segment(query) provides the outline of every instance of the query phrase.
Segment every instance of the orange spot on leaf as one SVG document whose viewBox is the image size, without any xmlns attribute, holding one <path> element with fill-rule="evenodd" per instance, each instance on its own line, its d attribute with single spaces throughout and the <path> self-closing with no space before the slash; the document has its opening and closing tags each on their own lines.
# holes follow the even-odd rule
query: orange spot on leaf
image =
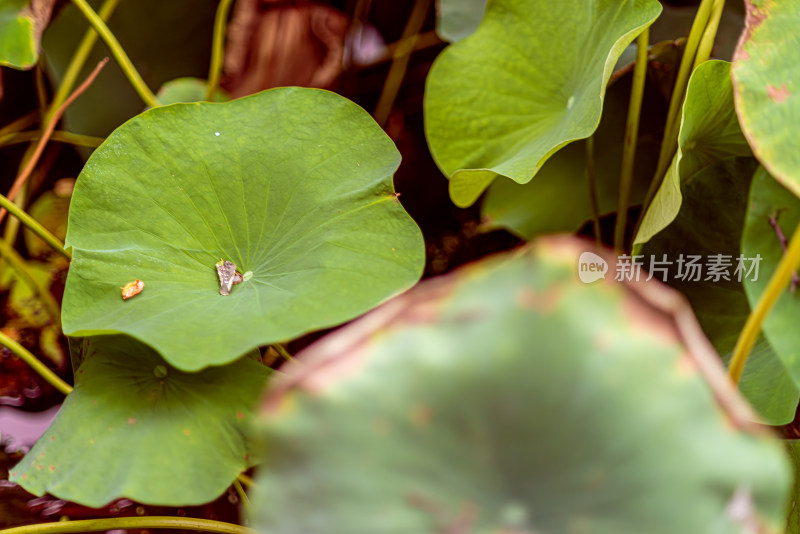
<svg viewBox="0 0 800 534">
<path fill-rule="evenodd" d="M 429 426 L 432 420 L 433 416 L 432 410 L 428 406 L 424 405 L 417 405 L 412 409 L 411 416 L 411 420 L 414 425 L 420 427 L 425 427 Z"/>
<path fill-rule="evenodd" d="M 790 91 L 786 88 L 786 84 L 782 84 L 780 88 L 776 88 L 775 86 L 771 85 L 767 85 L 767 94 L 770 99 L 777 103 L 780 103 L 786 100 L 791 95 Z"/>
<path fill-rule="evenodd" d="M 132 424 L 131 425 L 136 423 L 136 419 L 132 417 L 127 420 L 128 424 Z"/>
<path fill-rule="evenodd" d="M 238 419 L 242 419 L 244 418 L 244 414 L 241 412 L 237 412 L 237 417 Z"/>
<path fill-rule="evenodd" d="M 56 467 L 54 465 L 50 465 L 49 468 L 49 469 L 51 472 L 55 472 L 56 471 Z"/>
<path fill-rule="evenodd" d="M 190 436 L 191 432 L 190 430 L 186 429 L 183 431 L 184 435 L 189 436 Z"/>
<path fill-rule="evenodd" d="M 546 314 L 551 313 L 555 310 L 559 302 L 560 294 L 557 288 L 552 288 L 547 290 L 541 294 L 539 294 L 531 288 L 525 287 L 518 291 L 516 301 L 518 306 L 523 309 L 533 310 L 541 312 Z"/>
<path fill-rule="evenodd" d="M 690 358 L 688 354 L 682 354 L 678 359 L 676 363 L 676 370 L 679 376 L 686 377 L 690 377 L 695 376 L 698 372 L 697 366 L 695 362 Z"/>
</svg>

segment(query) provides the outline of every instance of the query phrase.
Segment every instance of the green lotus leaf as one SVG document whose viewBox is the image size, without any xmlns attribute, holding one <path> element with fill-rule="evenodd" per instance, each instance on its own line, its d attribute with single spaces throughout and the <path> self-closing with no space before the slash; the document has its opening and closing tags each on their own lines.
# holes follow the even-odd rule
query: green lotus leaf
<svg viewBox="0 0 800 534">
<path fill-rule="evenodd" d="M 331 534 L 476 532 L 633 533 L 746 532 L 745 525 L 771 532 L 781 526 L 790 484 L 789 464 L 780 442 L 747 419 L 753 415 L 731 384 L 683 300 L 657 282 L 624 286 L 610 280 L 584 286 L 576 277 L 579 255 L 587 243 L 554 238 L 513 254 L 484 260 L 444 278 L 428 282 L 300 353 L 296 366 L 272 385 L 261 414 L 270 457 L 260 471 L 253 501 L 254 527 L 266 534 Z"/>
<path fill-rule="evenodd" d="M 485 13 L 488 0 L 437 0 L 437 19 L 436 32 L 442 40 L 450 42 L 458 41 L 472 34 L 478 27 Z"/>
<path fill-rule="evenodd" d="M 75 389 L 67 397 L 54 422 L 31 450 L 11 472 L 11 479 L 38 496 L 46 493 L 91 507 L 101 507 L 115 499 L 125 497 L 147 504 L 174 506 L 196 505 L 208 502 L 222 494 L 238 475 L 252 465 L 250 434 L 254 406 L 270 372 L 261 362 L 257 352 L 228 365 L 190 374 L 171 367 L 151 349 L 127 336 L 106 336 L 87 340 L 85 360 L 77 372 Z"/>
<path fill-rule="evenodd" d="M 156 95 L 159 101 L 162 105 L 166 105 L 174 103 L 184 103 L 205 101 L 207 96 L 207 81 L 201 79 L 189 77 L 184 77 L 168 81 L 163 84 Z M 215 91 L 213 101 L 218 102 L 222 102 L 230 100 L 229 96 L 224 90 L 218 89 Z"/>
<path fill-rule="evenodd" d="M 591 189 L 587 169 L 587 140 L 578 140 L 564 147 L 547 160 L 533 179 L 524 185 L 510 180 L 496 180 L 491 184 L 481 205 L 481 223 L 490 229 L 503 228 L 528 241 L 541 234 L 578 231 L 592 216 Z M 631 75 L 620 76 L 607 90 L 602 118 L 594 136 L 595 190 L 599 214 L 603 215 L 614 212 L 617 207 L 622 154 L 631 84 Z M 653 85 L 648 85 L 643 104 L 631 201 L 631 205 L 642 204 L 654 172 L 660 144 L 659 140 L 663 126 L 663 99 Z M 658 69 L 650 68 L 649 73 L 654 74 Z M 675 51 L 671 45 L 668 50 Z"/>
<path fill-rule="evenodd" d="M 0 65 L 12 67 L 18 69 L 30 69 L 37 63 L 38 59 L 41 34 L 50 17 L 54 2 L 48 2 L 37 0 L 0 0 Z"/>
<path fill-rule="evenodd" d="M 150 110 L 122 125 L 95 151 L 79 177 L 72 197 L 66 242 L 74 254 L 65 289 L 62 318 L 65 333 L 76 337 L 124 332 L 152 346 L 173 366 L 189 371 L 233 361 L 251 349 L 350 320 L 417 282 L 425 262 L 422 234 L 397 200 L 391 180 L 401 158 L 392 142 L 362 108 L 333 93 L 313 89 L 279 88 L 227 103 L 175 104 Z M 233 262 L 246 280 L 222 297 L 215 264 L 221 259 Z M 137 279 L 146 284 L 141 294 L 123 302 L 119 288 Z"/>
<path fill-rule="evenodd" d="M 549 156 L 568 143 L 591 135 L 599 123 L 606 83 L 619 56 L 640 31 L 654 21 L 662 9 L 656 0 L 605 0 L 546 2 L 535 0 L 496 0 L 489 3 L 483 21 L 472 35 L 448 47 L 436 60 L 427 78 L 424 104 L 426 133 L 430 149 L 440 169 L 450 180 L 450 196 L 457 206 L 471 205 L 497 176 L 504 176 L 520 183 L 528 183 Z"/>
<path fill-rule="evenodd" d="M 36 293 L 29 283 L 20 277 L 19 273 L 6 265 L 0 274 L 0 286 L 5 290 L 10 290 L 4 304 L 6 316 L 14 317 L 20 320 L 26 327 L 41 328 L 48 324 L 53 322 L 53 318 L 44 306 Z M 28 261 L 25 265 L 29 275 L 45 289 L 49 290 L 53 276 L 53 267 L 44 262 Z"/>
<path fill-rule="evenodd" d="M 754 176 L 750 191 L 748 210 L 741 243 L 743 253 L 750 257 L 761 256 L 757 279 L 750 278 L 746 280 L 744 286 L 751 306 L 755 306 L 783 255 L 781 236 L 788 239 L 800 222 L 800 200 L 777 181 L 762 167 Z M 797 320 L 800 315 L 799 289 L 795 286 L 795 292 L 788 288 L 776 302 L 764 321 L 762 328 L 765 336 L 773 347 L 797 386 L 800 387 L 800 340 L 797 335 Z"/>
<path fill-rule="evenodd" d="M 696 68 L 690 79 L 683 107 L 677 153 L 650 207 L 645 215 L 635 240 L 637 244 L 645 243 L 671 223 L 679 213 L 683 196 L 682 189 L 687 182 L 695 179 L 695 174 L 710 164 L 734 156 L 748 156 L 752 153 L 740 128 L 733 103 L 733 89 L 730 77 L 730 62 L 714 60 L 705 62 Z"/>
<path fill-rule="evenodd" d="M 63 179 L 58 182 L 53 190 L 47 191 L 40 195 L 28 209 L 30 215 L 62 241 L 66 236 L 68 213 L 70 201 L 74 180 L 70 179 Z M 44 258 L 60 255 L 35 234 L 24 226 L 22 233 L 28 253 L 31 257 Z"/>
<path fill-rule="evenodd" d="M 740 390 L 766 423 L 777 426 L 787 424 L 794 420 L 800 396 L 800 391 L 776 351 L 764 336 L 760 336 L 749 357 L 739 383 Z M 725 363 L 729 364 L 731 352 L 724 356 Z"/>
<path fill-rule="evenodd" d="M 751 309 L 743 285 L 752 264 L 752 257 L 741 251 L 742 230 L 745 224 L 750 184 L 758 162 L 750 158 L 728 158 L 711 164 L 694 174 L 682 184 L 683 199 L 677 216 L 669 225 L 640 248 L 647 268 L 651 259 L 661 261 L 665 255 L 670 263 L 666 281 L 687 297 L 704 331 L 718 352 L 727 361 Z M 757 351 L 748 362 L 740 383 L 740 389 L 767 423 L 776 425 L 789 423 L 794 417 L 800 393 L 770 344 L 762 338 Z M 725 278 L 712 277 L 706 267 L 711 257 L 722 254 L 730 264 Z M 682 259 L 689 260 L 691 256 L 699 257 L 704 270 L 696 281 L 693 276 L 681 276 L 689 273 L 688 269 L 680 270 L 678 262 Z M 738 271 L 740 255 L 742 259 L 742 269 Z"/>
<path fill-rule="evenodd" d="M 797 30 L 800 25 L 800 0 L 744 0 L 747 10 L 745 30 L 734 55 L 733 78 L 735 89 L 736 109 L 744 131 L 755 155 L 773 177 L 779 181 L 796 196 L 800 196 L 800 146 L 798 142 L 798 125 L 800 121 L 800 49 L 797 38 Z"/>
</svg>

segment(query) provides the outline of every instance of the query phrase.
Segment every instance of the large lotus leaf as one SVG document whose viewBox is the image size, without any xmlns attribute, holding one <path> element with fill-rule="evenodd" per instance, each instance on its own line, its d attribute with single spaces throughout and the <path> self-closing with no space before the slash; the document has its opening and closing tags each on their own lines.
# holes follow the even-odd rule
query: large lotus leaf
<svg viewBox="0 0 800 534">
<path fill-rule="evenodd" d="M 10 478 L 38 496 L 46 493 L 91 507 L 100 507 L 117 498 L 125 497 L 149 504 L 180 506 L 205 503 L 219 497 L 240 473 L 252 465 L 250 432 L 255 404 L 271 370 L 261 363 L 257 352 L 224 367 L 217 367 L 191 374 L 174 369 L 148 347 L 126 336 L 109 336 L 88 340 L 88 356 L 76 374 L 76 388 L 66 399 L 52 425 L 11 473 Z"/>
<path fill-rule="evenodd" d="M 769 173 L 762 167 L 755 175 L 751 186 L 747 217 L 742 238 L 742 251 L 746 256 L 753 257 L 760 254 L 761 260 L 757 280 L 749 279 L 745 280 L 745 289 L 751 306 L 755 306 L 783 255 L 780 237 L 773 224 L 777 224 L 786 239 L 791 236 L 800 221 L 800 201 L 792 193 L 771 177 Z M 791 375 L 796 385 L 800 387 L 800 339 L 797 334 L 800 314 L 800 287 L 793 292 L 789 287 L 777 301 L 763 323 L 763 332 Z"/>
<path fill-rule="evenodd" d="M 485 13 L 487 0 L 437 0 L 437 8 L 436 31 L 439 37 L 445 41 L 454 42 L 462 39 L 472 34 L 479 25 Z"/>
<path fill-rule="evenodd" d="M 682 185 L 684 196 L 678 215 L 669 225 L 641 248 L 646 268 L 652 260 L 663 260 L 664 255 L 670 263 L 667 282 L 687 296 L 701 325 L 719 353 L 727 359 L 750 312 L 750 307 L 742 284 L 751 263 L 746 254 L 740 280 L 736 270 L 739 264 L 741 235 L 745 222 L 750 184 L 757 165 L 755 158 L 729 158 L 711 164 L 689 177 Z M 759 349 L 759 355 L 748 362 L 740 384 L 742 391 L 765 420 L 771 424 L 783 424 L 793 420 L 800 395 L 791 378 L 767 341 L 762 339 Z M 679 261 L 698 255 L 704 268 L 712 257 L 721 254 L 728 258 L 729 265 L 727 279 L 710 276 L 707 268 L 698 279 L 682 276 L 689 271 L 679 269 Z"/>
<path fill-rule="evenodd" d="M 740 522 L 774 529 L 781 523 L 790 482 L 789 466 L 780 443 L 747 420 L 754 415 L 730 384 L 717 357 L 678 294 L 656 282 L 622 285 L 610 280 L 587 286 L 577 280 L 578 255 L 587 243 L 562 240 L 539 241 L 536 247 L 485 261 L 423 285 L 307 349 L 268 394 L 263 412 L 269 458 L 259 474 L 258 492 L 253 501 L 257 528 L 263 533 L 337 534 L 475 532 L 631 533 L 748 532 Z"/>
<path fill-rule="evenodd" d="M 38 60 L 41 33 L 48 21 L 54 4 L 54 0 L 0 0 L 0 65 L 21 69 L 29 69 L 35 65 Z"/>
<path fill-rule="evenodd" d="M 797 31 L 800 26 L 800 0 L 744 0 L 747 9 L 746 27 L 736 51 L 733 72 L 736 107 L 744 131 L 755 155 L 771 174 L 795 195 L 800 196 L 800 139 L 798 127 L 800 123 L 800 36 Z"/>
<path fill-rule="evenodd" d="M 656 0 L 605 0 L 545 2 L 538 0 L 494 0 L 488 4 L 485 16 L 475 33 L 447 48 L 436 60 L 428 76 L 424 103 L 426 134 L 431 151 L 439 167 L 450 180 L 450 195 L 456 205 L 465 206 L 472 204 L 497 176 L 504 176 L 520 183 L 527 183 L 549 157 L 568 142 L 590 136 L 598 126 L 606 84 L 619 55 L 640 31 L 654 21 L 662 9 Z"/>
<path fill-rule="evenodd" d="M 590 185 L 587 170 L 587 141 L 580 140 L 569 144 L 552 156 L 528 184 L 519 184 L 511 180 L 495 180 L 489 188 L 481 206 L 481 221 L 487 228 L 507 228 L 518 236 L 528 240 L 540 234 L 576 231 L 593 216 Z M 614 82 L 607 91 L 602 118 L 595 134 L 594 159 L 596 171 L 596 187 L 598 210 L 601 215 L 614 212 L 617 207 L 622 155 L 632 76 L 626 75 Z M 643 200 L 655 169 L 663 126 L 663 99 L 654 85 L 648 83 L 641 117 L 635 170 L 630 204 L 640 204 Z M 660 47 L 674 53 L 675 47 L 665 44 Z M 655 74 L 657 68 L 651 68 L 648 73 Z M 664 62 L 668 60 L 658 55 L 658 60 Z"/>
<path fill-rule="evenodd" d="M 67 242 L 74 252 L 63 301 L 63 325 L 66 334 L 80 336 L 126 332 L 153 347 L 178 369 L 190 370 L 229 362 L 257 346 L 291 338 L 314 329 L 336 325 L 361 314 L 418 281 L 425 260 L 421 233 L 396 199 L 391 180 L 401 158 L 394 145 L 363 109 L 336 94 L 313 89 L 279 88 L 231 102 L 179 104 L 151 109 L 120 127 L 93 154 L 78 179 L 71 204 Z M 215 265 L 221 258 L 234 262 L 246 280 L 226 296 L 221 296 Z M 123 302 L 119 287 L 138 278 L 146 284 L 142 294 Z"/>
<path fill-rule="evenodd" d="M 696 68 L 690 79 L 683 107 L 677 153 L 648 211 L 645 215 L 635 240 L 637 244 L 646 242 L 670 224 L 679 213 L 683 196 L 682 192 L 683 184 L 708 165 L 732 156 L 747 156 L 752 154 L 738 123 L 733 101 L 733 89 L 730 77 L 730 63 L 723 61 L 707 61 Z"/>
</svg>

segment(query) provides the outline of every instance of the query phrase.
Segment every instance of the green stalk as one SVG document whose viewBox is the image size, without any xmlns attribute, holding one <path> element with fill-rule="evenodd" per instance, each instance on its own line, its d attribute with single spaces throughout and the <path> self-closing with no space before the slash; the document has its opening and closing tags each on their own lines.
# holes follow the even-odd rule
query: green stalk
<svg viewBox="0 0 800 534">
<path fill-rule="evenodd" d="M 665 132 L 670 131 L 678 123 L 683 101 L 699 43 L 707 27 L 714 0 L 702 0 L 690 31 L 681 61 L 669 105 L 666 123 Z M 665 137 L 661 147 L 661 152 L 667 160 L 670 147 L 669 139 Z"/>
<path fill-rule="evenodd" d="M 72 0 L 72 1 L 107 45 L 131 84 L 142 100 L 149 107 L 158 107 L 160 104 L 155 96 L 147 86 L 118 41 L 105 23 L 92 8 L 86 0 Z"/>
<path fill-rule="evenodd" d="M 587 174 L 589 185 L 590 201 L 592 212 L 593 229 L 596 243 L 599 249 L 602 245 L 602 240 L 599 209 L 597 194 L 597 189 L 596 168 L 594 152 L 594 134 L 586 139 L 586 148 Z"/>
<path fill-rule="evenodd" d="M 404 28 L 401 39 L 395 50 L 389 70 L 373 114 L 375 121 L 384 128 L 393 107 L 404 77 L 421 30 L 425 22 L 430 5 L 430 0 L 415 0 L 411 13 Z"/>
<path fill-rule="evenodd" d="M 56 325 L 60 325 L 60 310 L 58 305 L 48 288 L 44 287 L 31 273 L 28 268 L 24 259 L 18 254 L 14 248 L 4 241 L 0 239 L 0 256 L 6 259 L 14 270 L 18 273 L 20 279 L 24 282 L 37 294 L 43 305 L 50 315 Z"/>
<path fill-rule="evenodd" d="M 63 394 L 67 395 L 71 392 L 73 388 L 63 380 L 25 348 L 0 330 L 0 344 L 6 347 L 19 357 L 44 379 Z M 14 528 L 9 530 L 0 530 L 0 534 L 15 530 Z"/>
<path fill-rule="evenodd" d="M 60 84 L 49 107 L 47 114 L 48 119 L 56 111 L 69 95 L 98 38 L 98 33 L 93 28 L 89 28 L 85 33 L 65 72 Z M 119 3 L 120 0 L 105 0 L 98 12 L 98 16 L 104 23 L 108 20 Z M 44 123 L 49 122 L 45 119 Z"/>
<path fill-rule="evenodd" d="M 287 361 L 291 361 L 295 359 L 282 344 L 276 343 L 272 345 L 272 346 L 280 356 L 281 356 Z"/>
<path fill-rule="evenodd" d="M 739 336 L 733 351 L 728 373 L 735 383 L 739 382 L 748 357 L 758 337 L 763 322 L 783 292 L 789 284 L 793 274 L 800 266 L 800 223 L 795 230 L 788 246 L 776 269 L 756 305 L 751 311 Z"/>
<path fill-rule="evenodd" d="M 215 15 L 211 56 L 207 86 L 206 101 L 213 101 L 220 79 L 222 70 L 226 23 L 232 2 L 232 0 L 221 0 L 219 4 Z"/>
<path fill-rule="evenodd" d="M 72 133 L 67 131 L 55 131 L 51 134 L 50 141 L 62 142 L 78 146 L 92 148 L 96 148 L 104 142 L 105 138 Z M 6 146 L 24 142 L 37 141 L 41 139 L 42 131 L 27 131 L 14 134 L 10 134 L 5 136 L 0 136 L 0 146 Z"/>
<path fill-rule="evenodd" d="M 721 18 L 724 8 L 725 0 L 714 0 L 714 2 L 709 20 L 698 47 L 694 63 L 694 68 L 706 61 L 710 58 Z"/>
<path fill-rule="evenodd" d="M 19 221 L 16 219 L 9 219 L 6 223 L 3 238 L 8 244 L 14 243 L 17 237 L 19 228 Z M 37 150 L 38 143 L 31 143 L 26 149 L 22 157 L 19 167 L 20 172 L 28 165 L 35 154 Z M 14 201 L 15 205 L 21 208 L 26 204 L 27 198 L 27 186 L 17 194 Z M 42 125 L 40 131 L 43 132 L 46 125 Z"/>
<path fill-rule="evenodd" d="M 38 62 L 34 69 L 34 87 L 36 95 L 40 118 L 43 119 L 47 108 L 48 95 L 42 63 Z"/>
<path fill-rule="evenodd" d="M 240 473 L 237 478 L 237 481 L 250 488 L 254 488 L 256 485 L 254 480 L 245 474 L 244 473 Z"/>
<path fill-rule="evenodd" d="M 122 529 L 179 529 L 226 534 L 255 534 L 254 530 L 234 524 L 204 519 L 152 516 L 150 517 L 128 517 L 67 521 L 29 525 L 0 530 L 0 534 L 65 534 L 104 531 Z"/>
<path fill-rule="evenodd" d="M 49 245 L 57 252 L 70 260 L 72 259 L 72 254 L 64 248 L 64 243 L 63 243 L 26 212 L 20 208 L 3 195 L 0 195 L 0 206 L 6 209 L 9 213 L 15 217 Z"/>
<path fill-rule="evenodd" d="M 632 184 L 638 136 L 639 123 L 648 63 L 649 28 L 645 28 L 637 39 L 637 53 L 633 77 L 624 141 L 617 211 L 614 238 L 614 247 L 619 251 L 624 250 L 628 206 Z"/>
<path fill-rule="evenodd" d="M 38 113 L 34 110 L 13 121 L 0 129 L 0 137 L 4 137 L 19 132 L 32 125 L 36 122 Z"/>
<path fill-rule="evenodd" d="M 669 105 L 662 143 L 660 149 L 656 171 L 644 201 L 640 223 L 659 188 L 677 148 L 681 110 L 690 75 L 692 71 L 700 42 L 708 26 L 713 5 L 716 0 L 702 0 L 692 26 L 681 61 Z"/>
<path fill-rule="evenodd" d="M 250 501 L 239 480 L 238 479 L 234 481 L 233 485 L 242 503 L 244 509 L 249 510 L 250 506 Z"/>
</svg>

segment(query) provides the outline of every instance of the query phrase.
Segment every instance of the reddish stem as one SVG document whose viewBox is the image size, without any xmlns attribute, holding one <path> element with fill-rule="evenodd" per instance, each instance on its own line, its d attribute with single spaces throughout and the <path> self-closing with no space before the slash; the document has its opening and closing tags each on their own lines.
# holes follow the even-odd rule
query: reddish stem
<svg viewBox="0 0 800 534">
<path fill-rule="evenodd" d="M 91 85 L 99 73 L 108 61 L 107 57 L 101 60 L 89 76 L 70 95 L 59 107 L 51 117 L 45 128 L 32 156 L 16 179 L 11 188 L 6 196 L 9 200 L 13 201 L 16 196 L 31 175 L 43 152 L 45 147 L 51 136 L 59 120 L 69 105 Z M 0 224 L 7 213 L 6 209 L 2 208 L 0 211 Z"/>
</svg>

